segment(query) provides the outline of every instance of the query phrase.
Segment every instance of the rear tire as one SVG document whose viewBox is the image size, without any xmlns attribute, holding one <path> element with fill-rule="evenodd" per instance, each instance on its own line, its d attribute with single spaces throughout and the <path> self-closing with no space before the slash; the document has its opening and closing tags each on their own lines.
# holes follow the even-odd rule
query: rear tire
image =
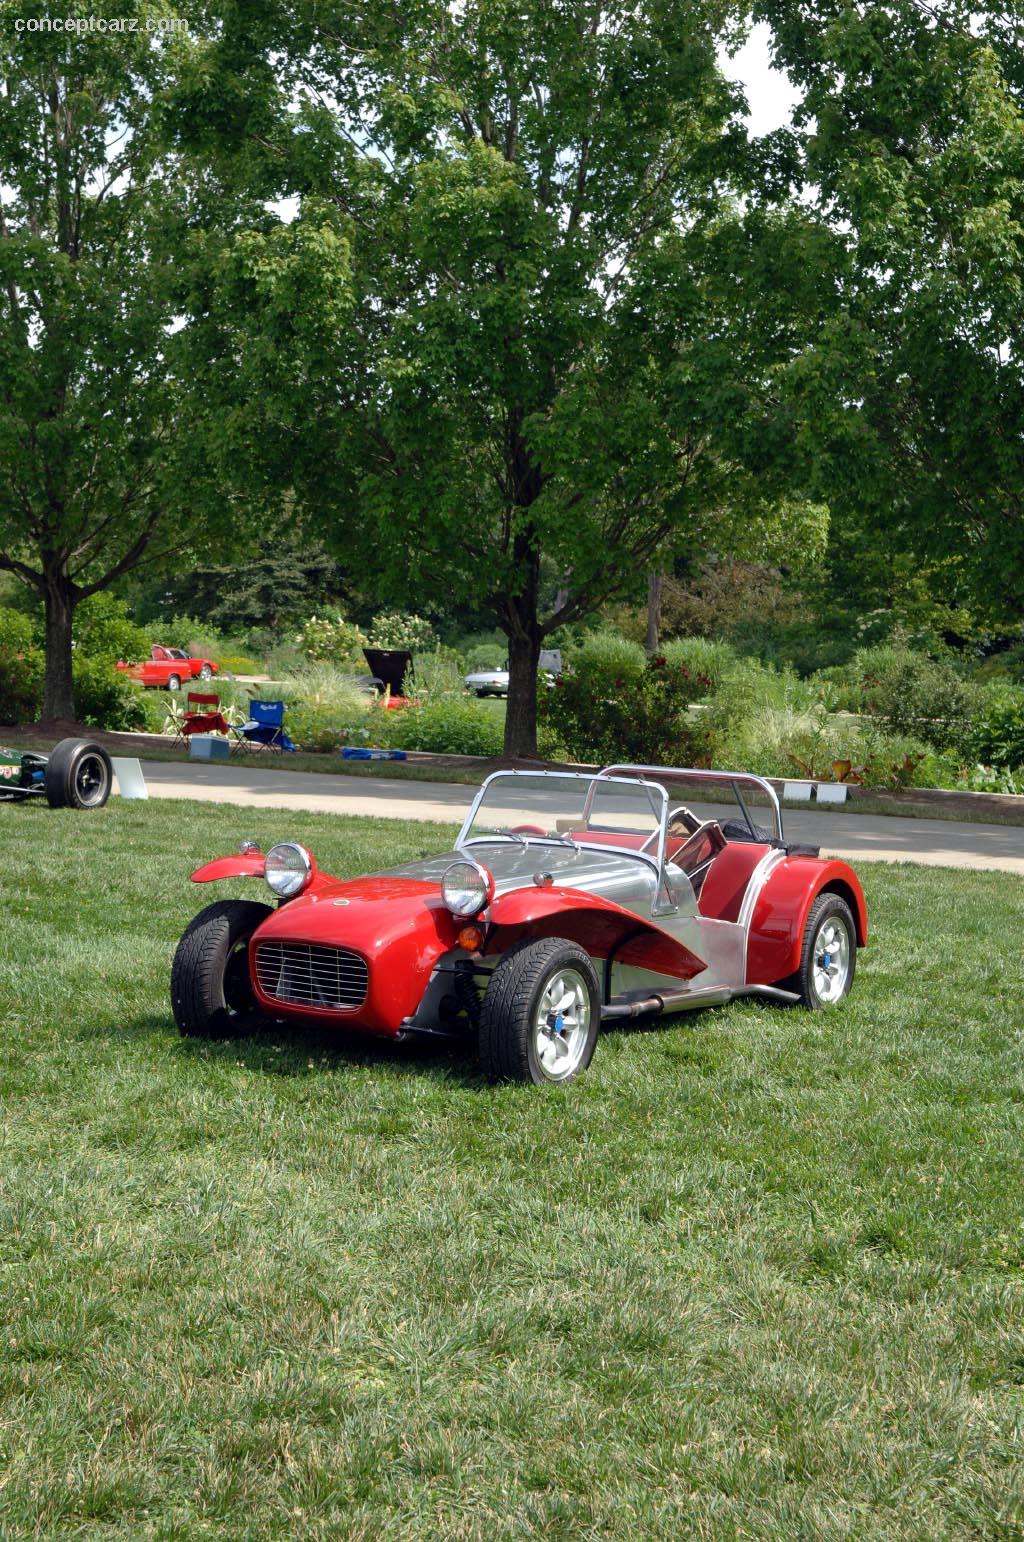
<svg viewBox="0 0 1024 1542">
<path fill-rule="evenodd" d="M 854 918 L 848 904 L 836 894 L 827 892 L 819 895 L 812 905 L 805 925 L 799 970 L 786 985 L 799 994 L 803 1007 L 816 1011 L 837 1004 L 849 993 L 855 975 L 857 943 Z"/>
<path fill-rule="evenodd" d="M 171 970 L 171 1001 L 175 1020 L 182 1035 L 192 1037 L 227 1037 L 251 1031 L 264 1019 L 255 999 L 248 967 L 248 945 L 254 931 L 274 911 L 268 906 L 258 902 L 231 900 L 213 903 L 195 917 L 180 940 Z"/>
<path fill-rule="evenodd" d="M 110 757 L 103 747 L 83 739 L 67 738 L 59 742 L 47 760 L 44 783 L 47 800 L 52 808 L 70 807 L 79 810 L 91 810 L 106 805 L 112 789 L 113 775 Z"/>
<path fill-rule="evenodd" d="M 172 674 L 168 677 L 167 686 L 168 691 L 175 692 L 179 690 L 181 686 L 181 679 L 179 675 Z"/>
<path fill-rule="evenodd" d="M 542 1084 L 569 1082 L 589 1066 L 595 1049 L 600 1020 L 601 997 L 593 965 L 588 954 L 576 944 L 558 937 L 531 942 L 505 955 L 493 971 L 481 1010 L 479 1045 L 480 1063 L 488 1079 Z"/>
</svg>

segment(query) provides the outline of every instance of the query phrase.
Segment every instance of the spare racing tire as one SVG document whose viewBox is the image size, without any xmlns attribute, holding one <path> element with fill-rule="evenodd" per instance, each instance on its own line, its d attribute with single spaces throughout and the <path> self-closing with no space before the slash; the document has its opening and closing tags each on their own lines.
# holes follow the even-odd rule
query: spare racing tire
<svg viewBox="0 0 1024 1542">
<path fill-rule="evenodd" d="M 45 793 L 50 806 L 56 808 L 66 807 L 82 810 L 99 808 L 106 804 L 112 790 L 113 772 L 109 755 L 100 745 L 83 739 L 67 738 L 60 741 L 48 758 L 45 771 Z"/>
</svg>

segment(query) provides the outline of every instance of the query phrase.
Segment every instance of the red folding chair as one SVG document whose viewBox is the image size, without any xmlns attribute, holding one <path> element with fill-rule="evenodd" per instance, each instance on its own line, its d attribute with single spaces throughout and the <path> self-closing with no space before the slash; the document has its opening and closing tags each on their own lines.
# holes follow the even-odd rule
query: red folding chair
<svg viewBox="0 0 1024 1542">
<path fill-rule="evenodd" d="M 186 711 L 180 727 L 180 732 L 184 740 L 198 733 L 212 733 L 229 734 L 229 724 L 220 709 L 220 695 L 188 692 Z"/>
</svg>

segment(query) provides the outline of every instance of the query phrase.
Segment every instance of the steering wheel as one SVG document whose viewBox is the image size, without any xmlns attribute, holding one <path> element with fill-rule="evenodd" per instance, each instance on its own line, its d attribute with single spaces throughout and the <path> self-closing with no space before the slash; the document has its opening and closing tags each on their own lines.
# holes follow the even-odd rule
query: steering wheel
<svg viewBox="0 0 1024 1542">
<path fill-rule="evenodd" d="M 545 836 L 547 832 L 542 827 L 532 824 L 522 824 L 509 827 L 511 833 L 522 834 L 531 834 L 539 836 Z"/>
</svg>

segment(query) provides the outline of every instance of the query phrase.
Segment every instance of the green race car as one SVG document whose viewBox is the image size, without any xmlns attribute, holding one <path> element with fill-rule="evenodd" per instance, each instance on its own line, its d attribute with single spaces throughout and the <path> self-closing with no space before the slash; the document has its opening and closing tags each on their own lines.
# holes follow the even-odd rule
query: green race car
<svg viewBox="0 0 1024 1542">
<path fill-rule="evenodd" d="M 58 743 L 50 755 L 0 746 L 0 801 L 13 801 L 44 795 L 52 808 L 66 807 L 82 810 L 102 807 L 111 795 L 113 771 L 109 754 L 99 745 L 84 739 L 66 738 Z"/>
</svg>

